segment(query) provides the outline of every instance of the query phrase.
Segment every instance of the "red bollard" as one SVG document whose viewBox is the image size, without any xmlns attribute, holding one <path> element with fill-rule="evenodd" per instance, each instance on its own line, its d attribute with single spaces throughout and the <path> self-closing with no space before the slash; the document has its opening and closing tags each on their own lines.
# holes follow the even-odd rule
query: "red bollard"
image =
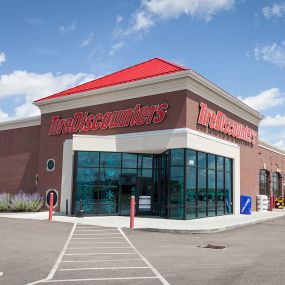
<svg viewBox="0 0 285 285">
<path fill-rule="evenodd" d="M 132 229 L 134 228 L 134 224 L 135 208 L 135 196 L 131 196 L 130 207 L 130 228 Z"/>
<path fill-rule="evenodd" d="M 50 194 L 49 203 L 50 207 L 49 208 L 49 221 L 52 221 L 53 207 L 54 197 L 54 193 L 51 192 Z"/>
</svg>

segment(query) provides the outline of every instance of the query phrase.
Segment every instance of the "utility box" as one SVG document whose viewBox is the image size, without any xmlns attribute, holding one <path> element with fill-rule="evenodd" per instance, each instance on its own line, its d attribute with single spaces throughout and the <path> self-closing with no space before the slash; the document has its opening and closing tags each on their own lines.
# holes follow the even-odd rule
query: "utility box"
<svg viewBox="0 0 285 285">
<path fill-rule="evenodd" d="M 250 196 L 241 195 L 240 198 L 240 214 L 251 215 L 251 211 L 252 199 Z"/>
</svg>

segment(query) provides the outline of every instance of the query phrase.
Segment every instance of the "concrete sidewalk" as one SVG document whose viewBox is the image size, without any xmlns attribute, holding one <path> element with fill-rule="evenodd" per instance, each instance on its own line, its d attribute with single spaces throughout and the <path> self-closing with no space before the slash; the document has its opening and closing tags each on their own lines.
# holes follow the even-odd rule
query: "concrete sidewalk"
<svg viewBox="0 0 285 285">
<path fill-rule="evenodd" d="M 154 217 L 135 217 L 135 229 L 154 231 L 167 232 L 194 233 L 210 233 L 219 232 L 247 225 L 254 224 L 285 216 L 285 210 L 275 210 L 272 212 L 253 212 L 252 215 L 233 215 L 205 218 L 193 220 L 173 220 Z M 89 225 L 95 225 L 108 227 L 127 228 L 129 227 L 129 217 L 119 216 L 89 216 L 81 218 L 65 216 L 55 213 L 53 217 L 53 221 L 75 223 L 79 223 Z M 39 212 L 37 213 L 1 213 L 0 217 L 23 219 L 48 220 L 48 212 Z"/>
</svg>

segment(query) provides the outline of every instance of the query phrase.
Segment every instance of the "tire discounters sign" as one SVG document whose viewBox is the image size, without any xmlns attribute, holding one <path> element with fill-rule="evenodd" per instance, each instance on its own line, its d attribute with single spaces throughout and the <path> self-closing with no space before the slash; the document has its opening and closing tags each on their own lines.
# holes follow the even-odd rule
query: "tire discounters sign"
<svg viewBox="0 0 285 285">
<path fill-rule="evenodd" d="M 200 102 L 200 112 L 198 118 L 198 124 L 208 127 L 211 129 L 215 130 L 228 135 L 242 140 L 251 144 L 255 144 L 256 136 L 256 132 L 250 128 L 246 125 L 241 124 L 233 120 L 228 118 L 226 115 L 219 111 L 217 112 L 208 109 L 207 104 Z"/>
<path fill-rule="evenodd" d="M 49 130 L 49 136 L 64 134 L 70 134 L 80 132 L 84 132 L 108 129 L 133 126 L 137 126 L 153 124 L 159 124 L 165 119 L 167 110 L 169 106 L 166 102 L 161 104 L 148 106 L 141 106 L 141 104 L 136 104 L 134 108 L 130 108 L 111 112 L 101 113 L 94 114 L 89 112 L 76 112 L 72 118 L 62 118 L 58 115 L 52 116 L 50 129 Z"/>
</svg>

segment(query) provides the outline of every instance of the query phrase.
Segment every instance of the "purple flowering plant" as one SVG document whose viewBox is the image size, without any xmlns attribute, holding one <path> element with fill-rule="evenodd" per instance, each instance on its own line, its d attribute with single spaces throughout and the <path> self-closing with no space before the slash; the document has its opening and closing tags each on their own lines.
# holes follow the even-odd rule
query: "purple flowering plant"
<svg viewBox="0 0 285 285">
<path fill-rule="evenodd" d="M 0 194 L 0 211 L 15 211 L 36 212 L 40 210 L 43 205 L 43 197 L 38 193 L 29 194 L 31 193 L 18 192 L 20 193 L 14 194 L 4 193 Z"/>
</svg>

